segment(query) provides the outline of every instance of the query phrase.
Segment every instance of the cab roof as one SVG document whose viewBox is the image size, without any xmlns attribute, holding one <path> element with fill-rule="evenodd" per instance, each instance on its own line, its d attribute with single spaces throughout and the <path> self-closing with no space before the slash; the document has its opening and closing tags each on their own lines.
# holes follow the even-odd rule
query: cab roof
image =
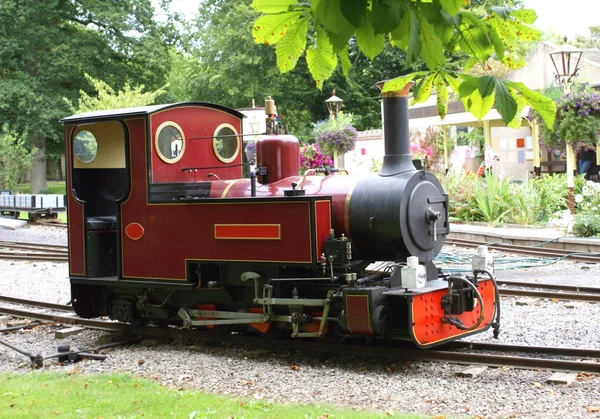
<svg viewBox="0 0 600 419">
<path fill-rule="evenodd" d="M 64 124 L 68 123 L 90 121 L 110 120 L 135 117 L 140 116 L 147 116 L 159 111 L 174 108 L 192 106 L 199 106 L 223 111 L 232 115 L 238 118 L 245 118 L 245 115 L 234 109 L 225 106 L 203 102 L 183 102 L 179 103 L 155 105 L 107 110 L 92 111 L 74 115 L 61 119 L 60 122 Z"/>
</svg>

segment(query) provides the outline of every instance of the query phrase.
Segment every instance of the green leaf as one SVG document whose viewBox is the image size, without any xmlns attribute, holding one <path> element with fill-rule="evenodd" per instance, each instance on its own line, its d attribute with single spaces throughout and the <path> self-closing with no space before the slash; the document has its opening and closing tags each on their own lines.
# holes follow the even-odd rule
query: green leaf
<svg viewBox="0 0 600 419">
<path fill-rule="evenodd" d="M 352 64 L 349 57 L 348 50 L 348 46 L 345 46 L 347 47 L 337 53 L 341 66 L 343 74 L 346 78 L 348 75 L 349 69 L 351 68 Z"/>
<path fill-rule="evenodd" d="M 254 24 L 252 30 L 252 34 L 253 38 L 256 43 L 273 44 L 277 43 L 287 32 L 291 26 L 300 18 L 303 13 L 304 12 L 298 11 L 297 11 L 265 15 L 257 19 Z"/>
<path fill-rule="evenodd" d="M 348 42 L 355 32 L 356 28 L 349 23 L 347 23 L 345 27 L 343 27 L 339 33 L 335 33 L 331 32 L 329 34 L 330 41 L 332 44 L 334 52 L 339 52 L 348 46 Z"/>
<path fill-rule="evenodd" d="M 514 97 L 510 94 L 505 81 L 496 78 L 495 101 L 495 107 L 501 115 L 503 120 L 505 124 L 509 124 L 516 114 L 517 108 L 517 103 Z"/>
<path fill-rule="evenodd" d="M 508 85 L 520 93 L 530 106 L 538 112 L 548 127 L 552 127 L 554 124 L 556 109 L 555 102 L 551 99 L 540 93 L 527 88 L 523 83 L 517 82 L 508 82 Z"/>
<path fill-rule="evenodd" d="M 465 4 L 467 2 L 464 0 L 440 0 L 441 5 L 443 9 L 451 15 L 453 16 L 457 14 Z"/>
<path fill-rule="evenodd" d="M 296 66 L 298 59 L 304 51 L 306 47 L 306 36 L 308 28 L 308 16 L 295 22 L 289 29 L 282 39 L 276 44 L 277 66 L 282 73 L 290 71 Z"/>
<path fill-rule="evenodd" d="M 252 7 L 259 12 L 272 14 L 275 13 L 287 12 L 290 6 L 298 3 L 297 0 L 253 0 Z"/>
<path fill-rule="evenodd" d="M 508 7 L 494 6 L 490 7 L 490 11 L 502 18 L 505 19 L 509 18 L 510 14 L 514 10 Z"/>
<path fill-rule="evenodd" d="M 505 46 L 503 42 L 495 28 L 491 25 L 487 25 L 488 27 L 488 35 L 494 47 L 497 60 L 503 60 L 505 53 Z"/>
<path fill-rule="evenodd" d="M 458 77 L 457 77 L 452 74 L 448 73 L 444 73 L 444 79 L 448 85 L 454 92 L 458 94 L 460 88 L 460 84 L 464 81 Z"/>
<path fill-rule="evenodd" d="M 336 34 L 342 34 L 349 26 L 354 29 L 356 28 L 345 18 L 340 9 L 340 0 L 317 0 L 312 2 L 311 6 L 312 14 L 315 20 L 316 21 L 322 24 L 330 31 Z"/>
<path fill-rule="evenodd" d="M 413 91 L 413 99 L 412 103 L 418 103 L 426 101 L 430 96 L 434 80 L 438 75 L 434 73 L 431 73 L 422 79 Z"/>
<path fill-rule="evenodd" d="M 408 41 L 406 63 L 407 66 L 415 62 L 419 59 L 421 55 L 422 41 L 420 36 L 421 32 L 421 27 L 419 22 L 415 14 L 411 8 L 411 13 L 408 13 L 410 25 L 409 36 Z"/>
<path fill-rule="evenodd" d="M 356 30 L 356 39 L 359 46 L 362 51 L 369 59 L 373 59 L 382 51 L 385 40 L 385 34 L 375 34 L 373 26 L 371 23 L 371 18 L 370 14 L 367 18 L 367 24 Z"/>
<path fill-rule="evenodd" d="M 306 57 L 309 70 L 319 89 L 322 89 L 324 80 L 325 80 L 331 76 L 337 64 L 337 58 L 333 51 L 333 48 L 326 34 L 323 29 L 317 28 L 316 44 L 306 52 Z"/>
<path fill-rule="evenodd" d="M 469 96 L 463 99 L 463 103 L 465 103 L 465 107 L 467 111 L 471 112 L 479 121 L 493 108 L 494 104 L 494 96 L 493 92 L 485 98 L 480 95 L 479 90 L 474 90 Z"/>
<path fill-rule="evenodd" d="M 443 81 L 437 81 L 435 89 L 437 98 L 436 103 L 437 109 L 441 119 L 444 119 L 447 113 L 448 106 L 449 94 L 448 89 L 446 85 Z"/>
<path fill-rule="evenodd" d="M 427 72 L 422 71 L 420 72 L 416 72 L 387 81 L 384 86 L 382 90 L 383 93 L 397 91 L 403 88 L 408 82 L 412 81 L 416 78 L 427 74 Z"/>
<path fill-rule="evenodd" d="M 402 2 L 395 0 L 383 0 L 379 1 L 372 2 L 372 21 L 377 23 L 374 27 L 376 33 L 387 33 L 396 29 L 399 25 L 406 11 L 406 5 Z"/>
<path fill-rule="evenodd" d="M 421 19 L 421 38 L 422 44 L 421 55 L 430 70 L 435 70 L 439 67 L 445 64 L 444 48 L 440 39 L 436 34 L 432 25 L 424 19 Z"/>
<path fill-rule="evenodd" d="M 479 79 L 474 77 L 466 76 L 466 79 L 461 83 L 459 87 L 458 92 L 460 98 L 466 97 L 470 95 L 477 89 L 478 89 L 479 83 Z"/>
<path fill-rule="evenodd" d="M 517 69 L 522 67 L 526 65 L 526 64 L 525 60 L 521 57 L 517 55 L 513 54 L 509 54 L 504 57 L 502 61 L 504 65 L 505 65 L 510 69 Z"/>
<path fill-rule="evenodd" d="M 340 9 L 345 18 L 356 27 L 359 28 L 364 24 L 366 18 L 367 12 L 367 0 L 340 0 Z"/>
<path fill-rule="evenodd" d="M 527 104 L 523 97 L 521 96 L 517 96 L 515 97 L 517 104 L 517 110 L 516 110 L 514 118 L 506 125 L 509 127 L 515 129 L 520 129 L 522 125 L 522 118 L 521 114 L 523 110 L 527 105 Z"/>
<path fill-rule="evenodd" d="M 493 76 L 487 75 L 482 77 L 479 80 L 478 86 L 479 92 L 482 98 L 484 98 L 488 96 L 493 93 L 495 86 L 495 79 Z"/>
<path fill-rule="evenodd" d="M 536 21 L 538 16 L 537 16 L 536 12 L 532 9 L 521 9 L 519 10 L 515 10 L 510 13 L 511 16 L 526 24 L 532 24 Z"/>
<path fill-rule="evenodd" d="M 392 45 L 404 50 L 407 50 L 409 45 L 410 33 L 412 21 L 413 13 L 406 12 L 402 18 L 398 27 L 389 34 L 390 38 L 390 41 Z"/>
</svg>

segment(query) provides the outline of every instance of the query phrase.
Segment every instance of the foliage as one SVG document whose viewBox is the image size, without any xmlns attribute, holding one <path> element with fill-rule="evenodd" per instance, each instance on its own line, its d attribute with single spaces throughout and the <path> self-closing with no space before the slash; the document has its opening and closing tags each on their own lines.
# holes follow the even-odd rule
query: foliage
<svg viewBox="0 0 600 419">
<path fill-rule="evenodd" d="M 486 221 L 493 224 L 509 223 L 530 224 L 545 224 L 554 214 L 567 208 L 567 191 L 565 175 L 543 175 L 530 180 L 526 179 L 519 183 L 489 175 L 484 178 L 478 178 L 473 174 L 462 174 L 448 175 L 440 178 L 446 192 L 450 196 L 449 209 L 449 215 L 455 219 L 467 221 Z"/>
<path fill-rule="evenodd" d="M 177 389 L 162 386 L 154 380 L 138 378 L 127 374 L 108 374 L 84 376 L 77 373 L 78 368 L 71 368 L 67 374 L 55 374 L 37 371 L 10 375 L 5 373 L 0 374 L 0 382 L 3 388 L 2 398 L 4 415 L 17 418 L 29 418 L 33 417 L 50 418 L 58 417 L 73 418 L 129 418 L 133 417 L 160 418 L 168 417 L 194 419 L 239 418 L 278 418 L 282 419 L 303 418 L 321 418 L 325 417 L 354 419 L 365 418 L 382 418 L 417 419 L 415 415 L 398 415 L 391 412 L 382 413 L 335 408 L 327 405 L 311 404 L 298 405 L 275 403 L 265 399 L 249 399 L 221 395 L 207 394 L 202 391 L 186 390 L 184 384 Z"/>
<path fill-rule="evenodd" d="M 596 214 L 600 213 L 600 183 L 593 182 L 588 180 L 581 187 L 581 192 L 575 195 L 575 200 L 577 207 L 577 213 L 592 213 Z"/>
<path fill-rule="evenodd" d="M 537 110 L 548 125 L 552 125 L 555 109 L 551 100 L 527 88 L 521 83 L 505 81 L 491 75 L 475 77 L 460 73 L 448 68 L 448 59 L 443 51 L 464 51 L 475 62 L 484 63 L 494 55 L 511 68 L 521 67 L 525 61 L 517 59 L 512 51 L 519 40 L 539 40 L 539 32 L 529 26 L 538 18 L 533 10 L 517 10 L 506 7 L 496 7 L 479 11 L 465 9 L 467 0 L 452 0 L 436 2 L 418 2 L 403 0 L 380 2 L 328 0 L 315 0 L 310 3 L 298 3 L 294 0 L 253 0 L 253 7 L 263 14 L 253 23 L 252 36 L 257 44 L 276 45 L 277 65 L 282 72 L 291 71 L 305 52 L 309 71 L 320 89 L 324 81 L 331 77 L 339 62 L 345 75 L 352 65 L 348 55 L 348 43 L 355 42 L 367 57 L 374 59 L 384 49 L 386 34 L 394 46 L 404 51 L 407 67 L 422 58 L 427 69 L 394 79 L 384 85 L 384 92 L 398 90 L 412 80 L 417 80 L 413 98 L 418 102 L 426 100 L 434 90 L 437 94 L 439 112 L 443 119 L 447 111 L 449 88 L 458 93 L 467 110 L 481 119 L 494 105 L 508 126 L 520 125 L 520 111 L 528 104 Z"/>
<path fill-rule="evenodd" d="M 573 46 L 580 48 L 588 48 L 592 49 L 593 48 L 600 49 L 600 25 L 596 25 L 589 27 L 590 36 L 577 35 L 573 43 L 572 42 Z"/>
<path fill-rule="evenodd" d="M 576 214 L 574 223 L 572 231 L 575 236 L 583 237 L 587 237 L 600 236 L 600 214 L 594 213 L 585 213 L 581 214 Z"/>
<path fill-rule="evenodd" d="M 28 150 L 25 146 L 25 141 L 15 131 L 11 131 L 8 125 L 4 125 L 0 134 L 0 185 L 3 189 L 15 192 L 18 190 L 18 185 L 24 181 L 26 175 L 31 169 L 34 157 L 37 152 L 35 148 Z"/>
<path fill-rule="evenodd" d="M 477 204 L 475 196 L 475 185 L 479 180 L 473 173 L 460 173 L 455 175 L 449 174 L 439 178 L 444 187 L 445 193 L 449 195 L 449 218 L 456 220 L 461 220 L 465 221 L 472 220 L 477 220 L 476 211 Z"/>
<path fill-rule="evenodd" d="M 443 168 L 444 156 L 444 149 L 443 138 L 438 127 L 427 127 L 424 132 L 421 130 L 413 129 L 409 131 L 411 146 L 411 152 L 414 158 L 417 158 L 423 160 L 427 158 L 426 168 L 434 173 L 438 172 L 441 173 Z"/>
<path fill-rule="evenodd" d="M 574 89 L 569 93 L 559 98 L 556 103 L 557 108 L 556 117 L 552 130 L 548 129 L 547 125 L 542 124 L 540 132 L 543 143 L 546 148 L 553 149 L 565 149 L 567 143 L 573 144 L 580 143 L 580 146 L 593 146 L 597 143 L 600 132 L 600 94 L 589 87 L 579 87 Z"/>
<path fill-rule="evenodd" d="M 465 132 L 463 131 L 458 133 L 456 137 L 456 143 L 460 145 L 468 145 L 469 147 L 477 149 L 476 157 L 483 157 L 485 150 L 485 139 L 482 128 L 477 127 Z"/>
<path fill-rule="evenodd" d="M 0 121 L 8 122 L 14 130 L 25 137 L 28 145 L 36 146 L 43 154 L 33 164 L 32 186 L 34 193 L 45 188 L 45 156 L 56 157 L 64 153 L 63 133 L 59 120 L 68 115 L 69 110 L 62 97 L 75 101 L 80 89 L 88 90 L 89 86 L 84 77 L 84 71 L 112 86 L 121 87 L 127 79 L 136 84 L 144 84 L 152 89 L 164 84 L 164 78 L 169 69 L 166 39 L 173 39 L 169 22 L 160 23 L 153 18 L 152 0 L 122 0 L 114 3 L 102 0 L 50 2 L 46 1 L 24 2 L 17 0 L 1 0 L 0 8 Z"/>
<path fill-rule="evenodd" d="M 326 166 L 333 166 L 334 162 L 330 156 L 324 155 L 317 144 L 308 144 L 300 147 L 300 161 L 301 173 L 303 174 L 306 170 Z"/>
<path fill-rule="evenodd" d="M 510 180 L 506 179 L 501 179 L 495 176 L 487 176 L 481 180 L 475 183 L 475 189 L 474 193 L 477 206 L 476 212 L 480 216 L 482 220 L 494 225 L 500 224 L 506 220 L 512 209 L 510 202 L 512 194 Z"/>
<path fill-rule="evenodd" d="M 251 164 L 255 164 L 256 152 L 256 141 L 250 140 L 247 144 L 245 148 L 245 152 L 247 161 Z"/>
<path fill-rule="evenodd" d="M 145 85 L 140 85 L 133 88 L 127 82 L 122 90 L 116 91 L 104 81 L 95 79 L 87 74 L 85 74 L 86 79 L 92 84 L 97 95 L 91 96 L 83 90 L 80 90 L 80 96 L 78 100 L 78 105 L 76 108 L 67 98 L 63 98 L 67 103 L 72 113 L 76 114 L 90 111 L 115 109 L 140 106 L 145 106 L 154 103 L 157 97 L 166 92 L 166 85 L 154 91 L 143 93 Z"/>
<path fill-rule="evenodd" d="M 358 133 L 356 129 L 351 125 L 352 121 L 352 115 L 341 112 L 337 118 L 331 117 L 327 120 L 318 122 L 313 131 L 315 142 L 324 153 L 330 155 L 337 153 L 341 155 L 353 150 L 355 146 Z"/>
</svg>

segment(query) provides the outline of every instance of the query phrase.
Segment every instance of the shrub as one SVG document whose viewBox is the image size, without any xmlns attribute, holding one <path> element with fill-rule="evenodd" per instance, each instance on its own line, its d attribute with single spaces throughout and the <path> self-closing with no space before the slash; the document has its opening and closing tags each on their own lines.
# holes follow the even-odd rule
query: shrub
<svg viewBox="0 0 600 419">
<path fill-rule="evenodd" d="M 452 218 L 465 221 L 476 219 L 476 201 L 474 192 L 475 188 L 475 184 L 478 180 L 474 174 L 462 174 L 458 175 L 451 175 L 441 176 L 440 179 L 445 191 L 449 196 L 449 217 Z"/>
<path fill-rule="evenodd" d="M 595 213 L 584 213 L 576 215 L 575 220 L 573 227 L 573 235 L 581 237 L 590 237 L 600 235 L 600 215 Z"/>
<path fill-rule="evenodd" d="M 16 132 L 12 131 L 5 125 L 0 133 L 0 185 L 5 189 L 16 192 L 19 184 L 23 182 L 26 175 L 31 169 L 34 158 L 37 153 L 36 147 L 29 151 L 25 147 L 24 141 Z"/>
<path fill-rule="evenodd" d="M 477 206 L 477 212 L 480 216 L 482 220 L 495 225 L 502 223 L 505 219 L 512 209 L 510 204 L 512 197 L 511 185 L 509 179 L 501 179 L 495 176 L 488 176 L 475 183 L 474 193 Z"/>
</svg>

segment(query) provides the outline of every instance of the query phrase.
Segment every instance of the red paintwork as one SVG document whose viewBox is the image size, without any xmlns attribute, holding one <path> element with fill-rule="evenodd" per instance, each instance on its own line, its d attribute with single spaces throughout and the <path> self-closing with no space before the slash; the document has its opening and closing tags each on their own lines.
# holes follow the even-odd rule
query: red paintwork
<svg viewBox="0 0 600 419">
<path fill-rule="evenodd" d="M 370 317 L 369 310 L 369 299 L 368 295 L 346 295 L 346 311 L 348 323 L 348 328 L 354 335 L 372 335 L 372 333 L 369 322 Z"/>
<path fill-rule="evenodd" d="M 271 327 L 272 323 L 273 322 L 269 322 L 265 323 L 251 323 L 250 326 L 262 333 L 267 333 Z M 264 312 L 262 308 L 250 308 L 248 309 L 250 313 L 254 313 L 263 314 Z"/>
<path fill-rule="evenodd" d="M 331 223 L 331 216 L 330 201 L 326 200 L 315 202 L 315 226 L 317 242 L 317 257 L 321 257 L 324 252 L 325 239 L 329 237 L 330 233 Z"/>
<path fill-rule="evenodd" d="M 441 302 L 442 297 L 448 294 L 448 289 L 441 289 L 430 293 L 417 295 L 412 298 L 412 313 L 413 325 L 411 331 L 413 338 L 419 345 L 424 346 L 438 344 L 442 341 L 447 340 L 453 340 L 458 337 L 472 332 L 463 331 L 452 325 L 442 323 L 442 318 L 445 316 Z M 491 280 L 480 280 L 478 284 L 478 288 L 482 296 L 485 308 L 484 318 L 477 330 L 481 330 L 487 328 L 491 324 L 494 315 L 495 297 L 493 284 Z M 453 315 L 461 320 L 466 327 L 472 326 L 478 320 L 481 307 L 478 304 L 472 312 L 466 312 L 460 315 Z"/>
<path fill-rule="evenodd" d="M 255 240 L 266 239 L 274 239 L 279 240 L 281 237 L 280 225 L 215 225 L 215 239 L 251 239 Z"/>
<path fill-rule="evenodd" d="M 299 143 L 297 138 L 291 135 L 276 135 L 271 136 L 266 136 L 258 140 L 256 146 L 256 153 L 257 163 L 267 168 L 267 176 L 259 176 L 260 183 L 272 183 L 291 176 L 297 176 L 300 170 L 299 163 Z"/>
<path fill-rule="evenodd" d="M 304 201 L 282 203 L 277 200 L 257 200 L 253 203 L 243 202 L 223 202 L 218 200 L 186 203 L 147 204 L 146 177 L 146 154 L 140 151 L 144 149 L 145 124 L 143 119 L 127 120 L 131 143 L 130 166 L 132 181 L 131 195 L 121 207 L 122 269 L 123 277 L 149 278 L 175 280 L 185 280 L 185 259 L 216 261 L 252 261 L 269 262 L 312 263 L 310 216 L 310 202 Z M 217 240 L 214 233 L 215 224 L 281 224 L 281 240 L 265 240 L 249 243 L 245 240 Z M 143 225 L 145 230 L 144 239 L 135 241 L 128 238 L 124 233 L 124 226 L 134 222 Z"/>
<path fill-rule="evenodd" d="M 344 233 L 347 237 L 351 237 L 350 231 L 345 223 L 345 217 L 346 199 L 353 189 L 359 179 L 358 177 L 335 174 L 327 176 L 306 176 L 304 183 L 304 188 L 306 191 L 306 196 L 313 196 L 315 195 L 332 197 L 331 208 L 331 225 L 334 229 L 337 237 Z M 217 198 L 224 197 L 228 198 L 245 197 L 251 197 L 251 188 L 249 179 L 242 179 L 235 181 L 229 181 L 213 182 L 211 189 L 211 198 Z M 284 196 L 284 191 L 292 189 L 291 184 L 293 182 L 300 184 L 303 178 L 299 176 L 293 176 L 277 182 L 266 185 L 257 184 L 256 193 L 256 197 L 271 197 Z M 226 188 L 229 188 L 225 196 L 222 195 Z"/>
<path fill-rule="evenodd" d="M 138 223 L 133 222 L 135 223 L 131 223 L 125 228 L 125 232 L 127 236 L 131 239 L 135 240 L 139 240 L 144 234 L 144 228 Z"/>
<path fill-rule="evenodd" d="M 71 138 L 74 127 L 73 125 L 65 125 L 66 150 L 66 165 L 67 181 L 66 185 L 68 206 L 67 216 L 69 248 L 69 271 L 71 275 L 85 275 L 85 243 L 84 220 L 84 209 L 82 204 L 75 198 L 72 185 L 72 165 Z"/>
<path fill-rule="evenodd" d="M 242 149 L 238 154 L 235 160 L 226 164 L 220 161 L 213 153 L 212 138 L 218 126 L 224 123 L 230 124 L 237 129 L 238 134 L 242 134 L 241 119 L 220 110 L 208 108 L 196 105 L 190 105 L 160 111 L 150 116 L 150 132 L 151 162 L 151 181 L 155 183 L 211 181 L 218 178 L 214 176 L 209 176 L 209 173 L 217 175 L 219 179 L 234 179 L 242 177 L 242 169 L 239 165 L 242 161 Z M 169 164 L 159 158 L 154 148 L 156 131 L 159 126 L 166 121 L 172 121 L 176 123 L 182 128 L 186 143 L 184 153 L 181 159 L 175 163 Z M 138 148 L 135 152 L 143 152 L 144 148 Z M 202 167 L 213 167 L 209 169 L 195 169 Z M 236 167 L 225 168 L 223 167 L 237 165 Z"/>
</svg>

